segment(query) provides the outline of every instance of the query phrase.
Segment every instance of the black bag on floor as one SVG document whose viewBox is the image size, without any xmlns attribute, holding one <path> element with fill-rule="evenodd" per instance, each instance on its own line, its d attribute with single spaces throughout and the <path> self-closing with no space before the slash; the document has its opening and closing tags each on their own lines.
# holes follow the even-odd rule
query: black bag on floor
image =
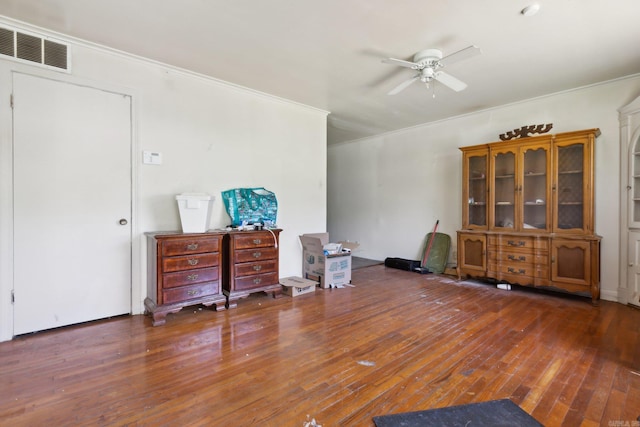
<svg viewBox="0 0 640 427">
<path fill-rule="evenodd" d="M 390 267 L 407 271 L 414 271 L 420 268 L 421 260 L 412 260 L 400 258 L 386 258 L 384 263 L 386 267 Z"/>
</svg>

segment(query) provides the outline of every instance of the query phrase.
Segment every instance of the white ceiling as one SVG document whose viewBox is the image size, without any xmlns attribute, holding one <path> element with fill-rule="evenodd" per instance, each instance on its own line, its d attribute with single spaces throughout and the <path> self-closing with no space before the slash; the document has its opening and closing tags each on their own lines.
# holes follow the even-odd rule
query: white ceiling
<svg viewBox="0 0 640 427">
<path fill-rule="evenodd" d="M 0 15 L 175 66 L 331 112 L 328 123 L 329 143 L 359 138 L 639 73 L 640 69 L 640 0 L 634 0 L 206 0 L 0 0 Z M 411 70 L 381 63 L 387 57 L 411 60 L 415 52 L 429 48 L 441 48 L 445 56 L 470 45 L 481 47 L 482 55 L 447 66 L 445 71 L 469 84 L 466 90 L 457 93 L 437 83 L 431 90 L 417 82 L 396 96 L 387 96 L 387 92 L 412 75 Z M 537 16 L 525 17 L 519 13 L 526 6 L 537 1 L 541 7 Z"/>
</svg>

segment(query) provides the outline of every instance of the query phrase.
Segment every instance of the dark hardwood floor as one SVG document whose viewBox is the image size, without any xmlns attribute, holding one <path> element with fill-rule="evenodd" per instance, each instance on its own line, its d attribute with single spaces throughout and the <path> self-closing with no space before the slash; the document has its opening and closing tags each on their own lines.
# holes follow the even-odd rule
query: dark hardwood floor
<svg viewBox="0 0 640 427">
<path fill-rule="evenodd" d="M 500 290 L 490 285 L 433 275 L 421 275 L 377 265 L 353 271 L 353 287 L 321 290 L 300 297 L 273 299 L 263 294 L 239 300 L 237 309 L 220 312 L 194 307 L 168 317 L 165 326 L 153 327 L 146 316 L 127 316 L 24 336 L 0 344 L 0 425 L 21 426 L 125 425 L 132 426 L 300 426 L 313 417 L 322 426 L 373 426 L 372 416 L 508 398 L 546 426 L 636 426 L 640 410 L 640 310 L 604 300 L 595 308 L 587 298 L 537 293 L 529 289 Z"/>
</svg>

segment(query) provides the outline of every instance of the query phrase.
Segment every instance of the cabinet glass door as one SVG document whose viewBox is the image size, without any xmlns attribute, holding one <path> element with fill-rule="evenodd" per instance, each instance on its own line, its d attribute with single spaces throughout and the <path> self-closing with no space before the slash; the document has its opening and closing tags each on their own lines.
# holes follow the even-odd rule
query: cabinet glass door
<svg viewBox="0 0 640 427">
<path fill-rule="evenodd" d="M 549 151 L 547 147 L 539 147 L 525 150 L 523 156 L 523 181 L 521 190 L 523 207 L 523 222 L 522 226 L 524 230 L 547 230 L 549 222 L 548 210 L 550 206 L 548 199 L 549 178 L 548 174 L 549 160 Z"/>
<path fill-rule="evenodd" d="M 468 192 L 468 225 L 474 228 L 486 228 L 487 224 L 487 174 L 488 156 L 486 154 L 472 155 L 468 156 L 468 180 L 467 184 Z"/>
<path fill-rule="evenodd" d="M 633 151 L 631 169 L 632 167 L 632 180 L 631 184 L 632 186 L 632 199 L 630 205 L 631 212 L 630 218 L 633 223 L 640 223 L 640 138 L 635 144 Z M 633 226 L 635 225 L 631 224 L 629 225 Z"/>
<path fill-rule="evenodd" d="M 583 142 L 557 147 L 557 182 L 556 186 L 557 210 L 557 221 L 556 226 L 559 230 L 584 229 L 584 154 L 585 148 Z"/>
<path fill-rule="evenodd" d="M 493 157 L 493 170 L 492 168 L 494 194 L 493 195 L 493 222 L 492 226 L 495 228 L 506 228 L 513 229 L 515 224 L 515 206 L 516 176 L 515 172 L 516 162 L 515 151 L 506 151 L 504 152 L 497 152 Z"/>
</svg>

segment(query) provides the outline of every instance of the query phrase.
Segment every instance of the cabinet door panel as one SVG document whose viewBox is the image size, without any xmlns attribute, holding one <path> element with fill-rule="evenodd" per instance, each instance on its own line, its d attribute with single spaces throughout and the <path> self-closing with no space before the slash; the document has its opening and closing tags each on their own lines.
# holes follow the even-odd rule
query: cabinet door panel
<svg viewBox="0 0 640 427">
<path fill-rule="evenodd" d="M 590 251 L 590 243 L 587 241 L 554 239 L 552 242 L 552 281 L 564 282 L 571 284 L 589 286 L 591 278 Z"/>
<path fill-rule="evenodd" d="M 551 161 L 550 156 L 550 143 L 523 148 L 522 173 L 522 183 L 519 189 L 521 196 L 519 206 L 522 206 L 522 220 L 521 229 L 527 231 L 548 231 L 550 227 L 550 212 L 551 204 L 549 198 Z"/>
<path fill-rule="evenodd" d="M 554 204 L 553 231 L 558 233 L 587 234 L 593 232 L 593 143 L 594 135 L 590 133 L 558 137 L 554 147 Z"/>
<path fill-rule="evenodd" d="M 497 228 L 514 230 L 516 222 L 516 212 L 515 208 L 516 200 L 516 151 L 513 149 L 502 151 L 497 151 L 492 154 L 492 174 L 493 194 L 491 199 L 492 203 L 492 228 Z"/>
<path fill-rule="evenodd" d="M 463 181 L 465 184 L 463 187 L 463 223 L 463 228 L 468 229 L 486 229 L 488 225 L 487 211 L 488 203 L 488 181 L 489 177 L 488 172 L 488 150 L 486 147 L 478 149 L 465 150 L 463 156 Z"/>
<path fill-rule="evenodd" d="M 464 270 L 469 270 L 484 274 L 486 267 L 486 235 L 462 234 L 459 237 L 458 253 L 459 259 L 459 267 Z"/>
</svg>

